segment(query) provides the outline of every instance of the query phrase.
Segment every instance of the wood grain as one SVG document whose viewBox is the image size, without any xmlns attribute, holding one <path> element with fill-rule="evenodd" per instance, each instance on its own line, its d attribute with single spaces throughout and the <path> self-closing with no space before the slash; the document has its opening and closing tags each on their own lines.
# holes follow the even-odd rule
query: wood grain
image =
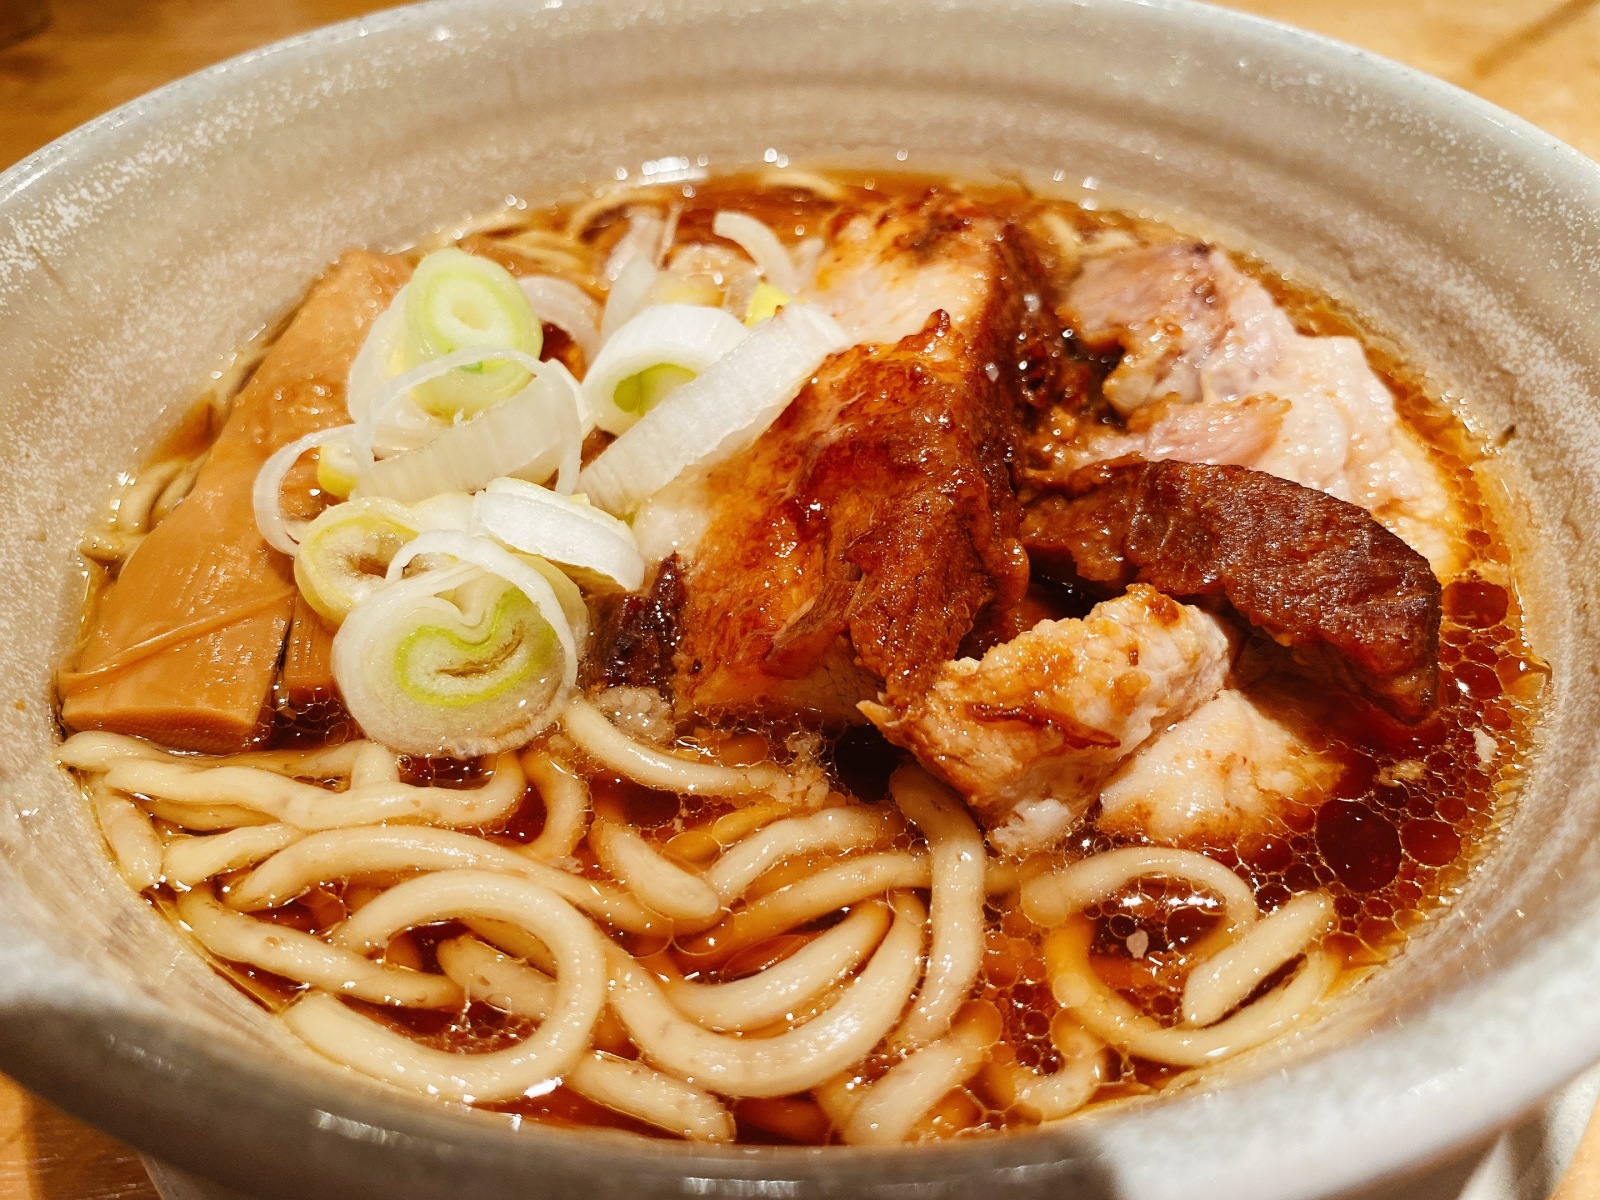
<svg viewBox="0 0 1600 1200">
<path fill-rule="evenodd" d="M 0 168 L 96 116 L 176 78 L 261 45 L 326 24 L 375 11 L 388 5 L 359 0 L 53 0 L 53 20 L 42 33 L 0 53 Z"/>
<path fill-rule="evenodd" d="M 1592 157 L 1600 157 L 1600 4 L 1590 0 L 1582 5 L 1567 5 L 1562 23 L 1546 38 L 1504 46 L 1474 86 L 1482 96 L 1524 117 Z"/>
<path fill-rule="evenodd" d="M 0 170 L 85 121 L 170 80 L 270 41 L 388 6 L 352 0 L 54 0 L 54 20 L 43 33 L 0 53 Z M 1229 5 L 1349 41 L 1472 89 L 1592 155 L 1600 155 L 1600 0 L 1239 0 Z M 81 1124 L 0 1077 L 0 1200 L 156 1200 L 136 1153 Z M 1556 1200 L 1600 1199 L 1600 1129 L 1593 1125 Z"/>
<path fill-rule="evenodd" d="M 131 1149 L 91 1129 L 0 1076 L 0 1197 L 4 1200 L 158 1200 L 138 1156 Z"/>
<path fill-rule="evenodd" d="M 1563 0 L 1270 0 L 1242 0 L 1224 6 L 1241 9 L 1343 40 L 1469 87 L 1481 60 L 1494 57 L 1498 47 L 1539 29 L 1540 24 L 1568 5 Z"/>
<path fill-rule="evenodd" d="M 1600 1111 L 1597 1111 L 1591 1118 L 1572 1160 L 1552 1196 L 1552 1200 L 1596 1200 L 1600 1195 Z"/>
</svg>

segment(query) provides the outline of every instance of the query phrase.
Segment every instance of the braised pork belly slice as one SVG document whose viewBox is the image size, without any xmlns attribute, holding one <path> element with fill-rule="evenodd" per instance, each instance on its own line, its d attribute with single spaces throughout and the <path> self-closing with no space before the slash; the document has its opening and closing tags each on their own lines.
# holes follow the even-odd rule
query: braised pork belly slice
<svg viewBox="0 0 1600 1200">
<path fill-rule="evenodd" d="M 1118 590 L 1137 580 L 1183 600 L 1211 597 L 1222 599 L 1311 673 L 1363 694 L 1395 716 L 1412 723 L 1428 715 L 1437 700 L 1441 589 L 1426 560 L 1362 509 L 1327 494 L 1249 468 L 1170 462 L 1103 464 L 1083 469 L 1063 483 L 1062 491 L 1032 500 L 1024 521 L 1024 536 L 1035 571 Z"/>
<path fill-rule="evenodd" d="M 1195 243 L 1167 242 L 1090 257 L 1067 290 L 1059 313 L 1085 349 L 1122 356 L 1102 386 L 1112 414 L 1087 414 L 1075 436 L 1052 444 L 1053 472 L 1059 479 L 1088 463 L 1132 456 L 1249 466 L 1329 493 L 1365 509 L 1428 558 L 1437 574 L 1449 576 L 1461 565 L 1460 527 L 1445 482 L 1422 444 L 1402 425 L 1390 390 L 1369 365 L 1362 344 L 1350 337 L 1302 335 L 1264 287 L 1236 268 L 1222 252 Z"/>
<path fill-rule="evenodd" d="M 1197 607 L 1182 605 L 1147 586 L 1135 585 L 1120 597 L 1100 603 L 1084 618 L 1045 622 L 974 659 L 944 663 L 926 692 L 900 710 L 870 702 L 862 708 L 889 739 L 914 753 L 923 766 L 961 793 L 989 830 L 990 841 L 1003 852 L 1017 853 L 1054 844 L 1078 822 L 1121 761 L 1148 738 L 1211 699 L 1222 686 L 1232 657 L 1229 634 L 1221 623 Z"/>
<path fill-rule="evenodd" d="M 988 605 L 1008 606 L 1026 589 L 1028 565 L 1017 537 L 1019 511 L 1008 469 L 1019 397 L 1039 380 L 1035 369 L 1022 379 L 1031 347 L 1060 335 L 1035 285 L 1036 269 L 1004 220 L 966 199 L 931 195 L 849 223 L 817 267 L 814 295 L 864 342 L 829 360 L 755 446 L 702 479 L 679 484 L 641 513 L 635 529 L 670 525 L 686 532 L 672 541 L 683 555 L 685 589 L 672 689 L 681 711 L 811 715 L 833 724 L 860 720 L 856 703 L 883 695 L 896 705 L 921 693 Z"/>
<path fill-rule="evenodd" d="M 1300 732 L 1242 691 L 1227 687 L 1209 701 L 1153 737 L 1126 760 L 1100 791 L 1099 827 L 1106 832 L 1174 845 L 1234 845 L 1242 835 L 1278 826 L 1289 805 L 1315 806 L 1338 777 L 1338 764 L 1309 743 Z"/>
</svg>

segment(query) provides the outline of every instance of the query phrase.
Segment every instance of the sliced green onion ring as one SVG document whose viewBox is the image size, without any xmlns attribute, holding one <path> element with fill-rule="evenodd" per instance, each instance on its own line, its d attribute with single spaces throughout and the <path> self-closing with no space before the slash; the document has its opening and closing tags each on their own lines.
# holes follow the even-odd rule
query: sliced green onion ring
<svg viewBox="0 0 1600 1200">
<path fill-rule="evenodd" d="M 643 260 L 653 268 L 659 265 L 669 242 L 667 236 L 667 219 L 656 207 L 645 205 L 632 205 L 627 210 L 628 229 L 613 247 L 603 268 L 603 275 L 609 283 L 614 284 L 633 261 Z"/>
<path fill-rule="evenodd" d="M 419 556 L 443 554 L 479 568 L 519 587 L 552 625 L 565 656 L 562 681 L 567 688 L 575 685 L 580 645 L 588 634 L 588 611 L 578 588 L 561 571 L 537 558 L 524 559 L 482 537 L 451 531 L 426 531 L 409 543 L 391 560 L 387 575 L 391 582 L 402 580 L 407 566 Z"/>
<path fill-rule="evenodd" d="M 408 369 L 431 363 L 463 350 L 514 350 L 537 359 L 542 346 L 542 324 L 518 282 L 502 265 L 453 247 L 430 253 L 421 260 L 405 289 L 401 359 Z M 529 371 L 514 359 L 496 356 L 465 364 L 415 385 L 414 398 L 429 414 L 446 419 L 469 417 L 516 394 L 528 383 Z"/>
<path fill-rule="evenodd" d="M 667 393 L 706 370 L 746 338 L 749 332 L 734 316 L 715 308 L 683 304 L 663 304 L 646 307 L 619 329 L 606 342 L 588 370 L 582 387 L 585 401 L 599 428 L 618 435 L 634 424 Z"/>
<path fill-rule="evenodd" d="M 814 305 L 791 304 L 753 330 L 736 347 L 694 379 L 668 396 L 624 433 L 583 469 L 578 486 L 599 506 L 616 515 L 632 514 L 641 502 L 691 468 L 703 468 L 721 462 L 749 446 L 775 421 L 828 356 L 847 346 L 848 338 L 835 320 Z"/>
<path fill-rule="evenodd" d="M 317 485 L 325 494 L 334 496 L 341 500 L 348 499 L 351 493 L 359 484 L 359 464 L 351 447 L 346 439 L 341 438 L 321 443 L 318 448 Z"/>
<path fill-rule="evenodd" d="M 594 589 L 635 591 L 643 584 L 644 563 L 628 525 L 589 504 L 585 497 L 565 497 L 545 488 L 516 479 L 497 479 L 473 500 L 478 529 L 513 549 L 538 556 L 564 567 L 580 583 Z"/>
<path fill-rule="evenodd" d="M 752 328 L 761 322 L 774 316 L 781 306 L 795 302 L 795 297 L 767 282 L 763 281 L 757 287 L 750 297 L 743 320 L 745 325 Z"/>
<path fill-rule="evenodd" d="M 629 260 L 610 287 L 601 320 L 600 333 L 602 345 L 646 306 L 660 273 L 650 258 L 640 256 Z"/>
<path fill-rule="evenodd" d="M 517 283 L 529 300 L 542 321 L 556 327 L 569 336 L 582 352 L 586 362 L 593 362 L 600 349 L 600 308 L 584 290 L 571 282 L 554 276 L 534 275 L 517 278 Z"/>
<path fill-rule="evenodd" d="M 403 753 L 464 756 L 496 752 L 522 745 L 561 713 L 575 686 L 579 647 L 586 630 L 586 611 L 575 586 L 552 567 L 522 560 L 486 540 L 459 533 L 427 532 L 412 540 L 391 560 L 387 585 L 357 604 L 341 626 L 333 642 L 333 671 L 348 710 L 367 736 Z M 405 567 L 418 557 L 447 554 L 456 564 L 405 578 Z"/>
<path fill-rule="evenodd" d="M 294 563 L 295 581 L 306 600 L 322 617 L 338 625 L 363 600 L 387 582 L 386 571 L 395 554 L 419 534 L 409 511 L 397 502 L 383 498 L 368 498 L 331 506 L 308 525 L 302 535 Z"/>
<path fill-rule="evenodd" d="M 600 326 L 602 344 L 646 304 L 658 276 L 660 264 L 675 232 L 676 217 L 669 221 L 657 208 L 635 204 L 627 210 L 628 230 L 612 249 L 602 273 L 609 286 Z"/>
<path fill-rule="evenodd" d="M 402 351 L 406 333 L 405 316 L 412 283 L 402 287 L 386 310 L 378 317 L 365 339 L 347 378 L 347 405 L 351 418 L 371 430 L 366 442 L 398 453 L 425 445 L 447 425 L 447 420 L 420 403 L 416 387 L 426 388 L 428 381 L 396 392 L 392 386 L 406 372 L 407 360 Z M 514 279 L 540 324 L 550 324 L 568 334 L 583 352 L 585 362 L 592 362 L 600 349 L 600 308 L 581 287 L 553 276 L 534 275 Z M 526 365 L 510 354 L 454 360 L 465 365 L 445 370 L 446 374 L 468 372 L 488 362 L 496 361 L 511 364 L 526 379 Z M 381 411 L 367 419 L 375 404 Z"/>
<path fill-rule="evenodd" d="M 346 405 L 352 420 L 359 422 L 370 408 L 373 401 L 396 376 L 404 372 L 400 362 L 400 344 L 404 331 L 404 312 L 409 283 L 399 290 L 389 305 L 372 325 L 351 367 L 347 380 Z"/>
<path fill-rule="evenodd" d="M 289 472 L 303 455 L 324 445 L 355 440 L 359 432 L 358 426 L 350 425 L 317 431 L 306 435 L 282 447 L 270 456 L 257 473 L 252 488 L 252 502 L 256 524 L 265 541 L 271 546 L 285 554 L 294 555 L 302 525 L 286 521 L 282 514 L 281 501 L 282 486 Z"/>
<path fill-rule="evenodd" d="M 568 494 L 575 486 L 587 423 L 579 384 L 559 361 L 541 361 L 515 351 L 481 349 L 460 351 L 408 372 L 392 381 L 367 409 L 351 436 L 357 456 L 364 463 L 360 493 L 379 495 L 410 503 L 440 492 L 476 491 L 493 478 L 512 476 L 541 480 L 556 475 L 556 490 Z M 525 367 L 532 378 L 521 392 L 465 421 L 446 427 L 425 446 L 377 461 L 373 455 L 373 432 L 389 408 L 401 401 L 412 388 L 458 367 L 492 359 L 505 359 Z"/>
<path fill-rule="evenodd" d="M 463 492 L 442 492 L 407 506 L 412 526 L 420 533 L 432 531 L 461 532 L 473 532 L 474 525 L 473 497 Z"/>
<path fill-rule="evenodd" d="M 717 213 L 713 222 L 713 234 L 738 245 L 748 254 L 768 283 L 791 295 L 799 290 L 799 273 L 789 253 L 775 233 L 767 224 L 748 214 L 724 210 Z"/>
</svg>

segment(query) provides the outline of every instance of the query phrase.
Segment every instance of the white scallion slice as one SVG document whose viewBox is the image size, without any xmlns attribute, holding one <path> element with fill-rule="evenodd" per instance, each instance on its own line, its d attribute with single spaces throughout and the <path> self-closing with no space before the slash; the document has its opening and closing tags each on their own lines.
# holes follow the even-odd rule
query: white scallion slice
<svg viewBox="0 0 1600 1200">
<path fill-rule="evenodd" d="M 258 472 L 252 487 L 252 502 L 257 527 L 268 544 L 285 554 L 294 555 L 301 526 L 296 522 L 293 527 L 283 516 L 281 506 L 282 486 L 289 472 L 302 456 L 321 446 L 336 443 L 350 438 L 358 432 L 356 426 L 343 426 L 308 434 L 284 446 L 270 456 Z"/>
<path fill-rule="evenodd" d="M 646 306 L 660 273 L 649 258 L 642 256 L 629 260 L 609 289 L 600 327 L 602 345 Z"/>
<path fill-rule="evenodd" d="M 514 550 L 535 555 L 560 565 L 581 584 L 593 588 L 637 590 L 643 583 L 644 565 L 629 526 L 588 503 L 584 497 L 566 497 L 519 479 L 495 479 L 474 499 L 478 529 Z"/>
<path fill-rule="evenodd" d="M 388 308 L 376 319 L 356 358 L 347 379 L 347 410 L 363 433 L 352 439 L 351 452 L 358 466 L 370 464 L 375 446 L 391 454 L 423 446 L 448 425 L 447 421 L 428 412 L 415 398 L 409 386 L 395 387 L 398 380 L 406 374 L 402 347 L 405 331 L 405 310 L 409 283 L 398 292 Z M 470 362 L 466 354 L 460 361 Z"/>
<path fill-rule="evenodd" d="M 429 531 L 472 532 L 476 523 L 472 496 L 462 492 L 447 492 L 436 494 L 407 507 L 411 526 L 420 533 Z"/>
<path fill-rule="evenodd" d="M 670 269 L 660 271 L 648 298 L 649 305 L 682 304 L 706 307 L 720 307 L 724 297 L 723 289 L 705 277 L 686 275 Z"/>
<path fill-rule="evenodd" d="M 382 419 L 384 407 L 418 383 L 468 362 L 491 356 L 512 360 L 529 371 L 531 379 L 523 391 L 466 421 L 446 427 L 424 446 L 371 463 L 362 474 L 361 494 L 385 496 L 408 504 L 438 493 L 476 491 L 492 479 L 508 475 L 543 481 L 555 473 L 557 491 L 570 492 L 576 480 L 584 428 L 580 385 L 559 362 L 541 361 L 513 352 L 480 350 L 459 352 L 398 377 L 368 411 L 355 436 L 358 454 L 375 424 Z"/>
<path fill-rule="evenodd" d="M 627 212 L 629 228 L 610 253 L 602 273 L 608 285 L 608 294 L 600 325 L 602 343 L 645 305 L 656 281 L 666 247 L 667 221 L 656 208 L 645 206 L 633 206 Z"/>
<path fill-rule="evenodd" d="M 643 259 L 653 268 L 659 266 L 663 250 L 663 237 L 666 227 L 666 219 L 657 208 L 636 204 L 627 210 L 628 229 L 612 249 L 602 272 L 606 280 L 614 285 L 632 261 Z"/>
<path fill-rule="evenodd" d="M 424 365 L 464 350 L 513 350 L 537 359 L 542 345 L 542 326 L 530 302 L 509 271 L 493 261 L 451 247 L 424 256 L 405 288 L 401 357 L 406 368 Z M 471 416 L 516 394 L 527 384 L 529 373 L 519 362 L 508 358 L 485 358 L 415 385 L 415 399 L 428 413 L 445 419 Z"/>
<path fill-rule="evenodd" d="M 487 539 L 453 530 L 426 530 L 405 546 L 391 561 L 387 574 L 391 582 L 402 579 L 406 568 L 420 556 L 446 555 L 494 574 L 522 588 L 555 625 L 554 617 L 548 612 L 548 601 L 553 598 L 565 622 L 557 628 L 558 639 L 570 659 L 565 665 L 564 682 L 569 686 L 575 683 L 579 649 L 588 636 L 588 610 L 579 588 L 561 571 L 541 558 L 515 554 Z"/>
<path fill-rule="evenodd" d="M 520 589 L 498 578 L 469 568 L 451 568 L 400 581 L 373 595 L 351 613 L 333 639 L 333 668 L 344 703 L 367 737 L 402 753 L 464 757 L 514 748 L 526 742 L 559 712 L 561 650 L 550 624 Z"/>
<path fill-rule="evenodd" d="M 319 614 L 334 624 L 340 624 L 358 603 L 386 584 L 386 568 L 396 553 L 419 533 L 407 508 L 389 499 L 370 498 L 331 506 L 308 525 L 301 538 L 294 564 L 295 581 L 306 600 Z"/>
<path fill-rule="evenodd" d="M 845 347 L 849 340 L 836 321 L 814 305 L 788 305 L 750 334 L 739 345 L 689 383 L 676 390 L 619 437 L 581 472 L 578 486 L 599 506 L 617 515 L 631 514 L 641 502 L 691 467 L 709 467 L 746 449 L 773 423 L 828 356 Z"/>
<path fill-rule="evenodd" d="M 406 284 L 372 326 L 347 376 L 347 406 L 351 419 L 371 429 L 369 442 L 393 450 L 411 450 L 429 441 L 457 411 L 451 408 L 442 415 L 421 402 L 423 396 L 410 386 L 397 393 L 390 385 L 416 360 L 408 341 L 407 313 L 412 304 L 414 281 Z M 536 358 L 543 334 L 533 335 L 540 322 L 548 322 L 570 335 L 590 362 L 598 351 L 600 308 L 580 287 L 547 275 L 513 280 L 529 305 L 532 323 L 521 339 Z M 494 369 L 491 357 L 462 358 L 463 367 L 434 378 L 448 380 L 452 375 L 472 386 L 482 384 L 487 377 L 479 372 Z M 516 378 L 526 380 L 526 371 L 512 357 L 501 363 L 514 369 Z M 366 420 L 375 403 L 382 409 L 381 419 Z M 484 262 L 494 271 L 502 270 L 495 264 L 465 256 L 472 262 Z M 507 296 L 514 310 L 521 305 Z M 492 399 L 483 393 L 478 399 Z"/>
<path fill-rule="evenodd" d="M 799 273 L 782 242 L 768 225 L 747 214 L 722 210 L 716 214 L 713 223 L 713 233 L 740 246 L 750 257 L 768 283 L 791 295 L 799 290 Z"/>
<path fill-rule="evenodd" d="M 794 302 L 794 297 L 769 283 L 762 281 L 754 291 L 747 306 L 744 318 L 744 325 L 752 328 L 775 315 L 781 307 Z"/>
<path fill-rule="evenodd" d="M 748 331 L 737 319 L 718 309 L 684 304 L 663 304 L 646 307 L 608 339 L 589 367 L 583 385 L 584 400 L 598 427 L 615 435 L 624 432 L 659 401 L 719 360 L 748 336 Z"/>
<path fill-rule="evenodd" d="M 569 336 L 582 352 L 586 362 L 592 362 L 600 349 L 600 307 L 585 291 L 569 281 L 551 276 L 535 275 L 518 278 L 517 283 L 542 321 L 553 325 Z"/>
<path fill-rule="evenodd" d="M 360 462 L 346 439 L 339 439 L 318 445 L 317 486 L 324 492 L 342 500 L 347 498 L 360 483 Z"/>
<path fill-rule="evenodd" d="M 484 540 L 461 534 L 433 532 L 419 536 L 391 560 L 390 583 L 353 608 L 333 640 L 333 671 L 348 709 L 367 736 L 403 753 L 462 756 L 491 753 L 519 746 L 560 714 L 575 683 L 580 634 L 573 631 L 574 616 L 583 624 L 582 602 L 574 587 L 552 567 L 527 562 Z M 406 564 L 422 555 L 449 555 L 458 564 L 402 579 Z M 559 596 L 557 581 L 572 594 Z"/>
<path fill-rule="evenodd" d="M 403 369 L 400 365 L 400 343 L 404 333 L 404 315 L 408 284 L 401 288 L 387 309 L 376 319 L 361 346 L 347 378 L 346 405 L 352 421 L 360 422 L 374 401 Z"/>
</svg>

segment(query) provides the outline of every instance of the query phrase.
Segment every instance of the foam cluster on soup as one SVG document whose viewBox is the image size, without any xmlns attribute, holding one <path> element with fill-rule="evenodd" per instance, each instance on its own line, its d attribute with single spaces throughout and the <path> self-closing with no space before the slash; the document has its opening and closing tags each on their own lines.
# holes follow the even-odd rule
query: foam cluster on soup
<svg viewBox="0 0 1600 1200">
<path fill-rule="evenodd" d="M 1313 1022 L 1461 889 L 1511 802 L 1547 668 L 1523 641 L 1512 566 L 1477 471 L 1486 449 L 1335 304 L 1247 260 L 1149 219 L 952 179 L 781 170 L 633 189 L 539 210 L 520 208 L 405 253 L 347 252 L 277 331 L 243 353 L 157 454 L 127 477 L 82 545 L 90 576 L 81 639 L 59 675 L 64 764 L 79 774 L 118 868 L 228 977 L 318 1053 L 396 1087 L 539 1121 L 720 1142 L 889 1144 L 1032 1126 L 1164 1087 Z"/>
</svg>

